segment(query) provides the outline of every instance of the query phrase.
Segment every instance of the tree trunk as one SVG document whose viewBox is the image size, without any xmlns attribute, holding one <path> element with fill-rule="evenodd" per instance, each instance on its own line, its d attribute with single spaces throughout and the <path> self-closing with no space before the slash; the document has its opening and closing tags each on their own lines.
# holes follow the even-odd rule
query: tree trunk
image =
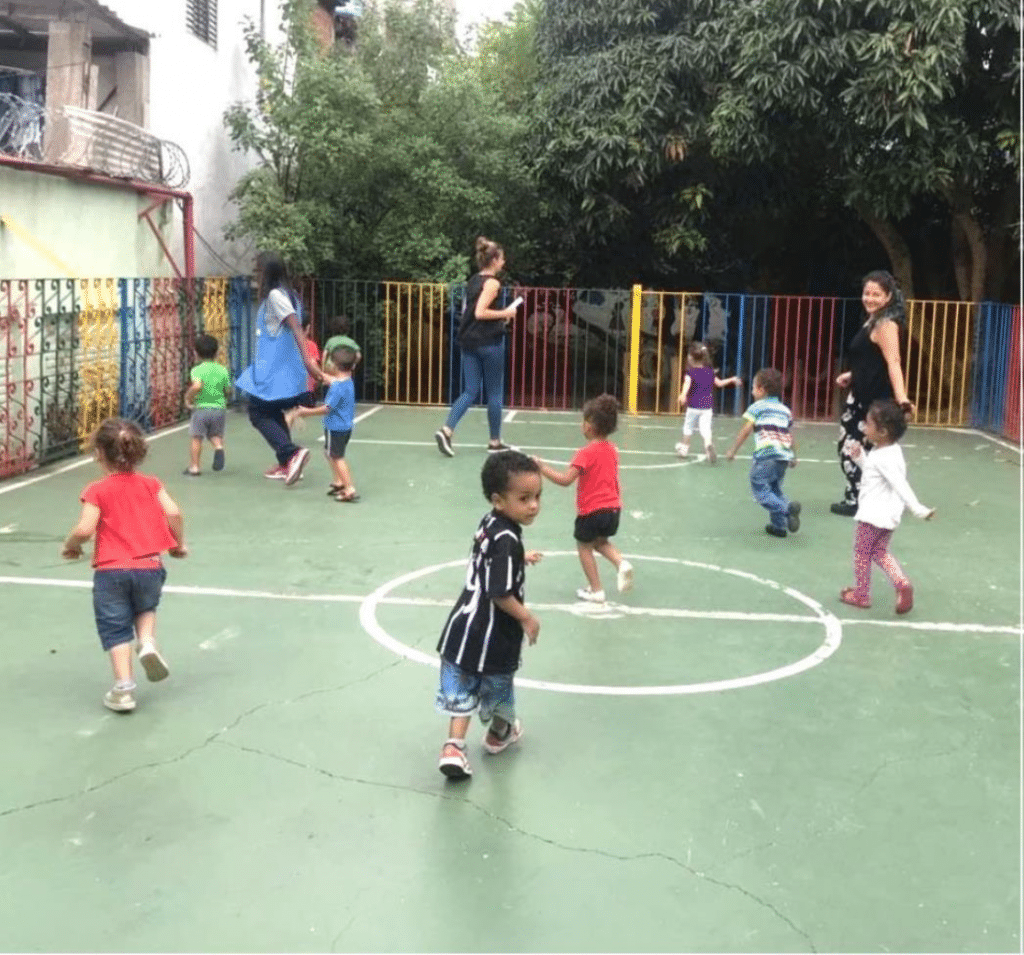
<svg viewBox="0 0 1024 955">
<path fill-rule="evenodd" d="M 1020 221 L 1019 190 L 1014 182 L 1011 187 L 1004 189 L 1000 199 L 995 227 L 988 242 L 988 271 L 985 294 L 986 300 L 1000 301 L 1015 294 L 1019 285 L 1019 272 L 1015 272 L 1015 261 L 1020 262 L 1017 252 L 1019 245 L 1016 236 Z"/>
<path fill-rule="evenodd" d="M 951 208 L 953 218 L 954 238 L 957 228 L 961 231 L 969 249 L 969 282 L 960 285 L 960 293 L 963 300 L 975 303 L 981 302 L 984 297 L 988 260 L 988 252 L 984 232 L 973 212 L 973 198 L 969 190 L 959 184 L 942 190 Z M 958 284 L 962 280 L 958 270 Z"/>
<path fill-rule="evenodd" d="M 961 301 L 969 301 L 970 291 L 971 261 L 970 250 L 966 236 L 955 215 L 951 220 L 950 226 L 951 234 L 951 250 L 958 295 Z"/>
<path fill-rule="evenodd" d="M 971 213 L 954 213 L 954 220 L 962 230 L 966 238 L 970 251 L 970 271 L 969 298 L 964 300 L 976 303 L 981 302 L 984 297 L 988 255 L 988 251 L 982 227 Z"/>
<path fill-rule="evenodd" d="M 914 299 L 914 289 L 912 259 L 909 247 L 895 226 L 888 220 L 875 217 L 866 207 L 858 206 L 855 210 L 886 250 L 892 272 L 906 299 Z"/>
</svg>

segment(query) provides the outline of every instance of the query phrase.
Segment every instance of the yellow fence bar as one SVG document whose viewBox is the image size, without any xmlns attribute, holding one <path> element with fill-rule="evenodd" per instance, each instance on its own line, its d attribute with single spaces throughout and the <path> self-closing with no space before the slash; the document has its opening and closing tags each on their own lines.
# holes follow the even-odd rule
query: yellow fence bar
<svg viewBox="0 0 1024 955">
<path fill-rule="evenodd" d="M 971 368 L 977 307 L 970 303 L 950 301 L 930 301 L 912 300 L 907 303 L 908 321 L 906 351 L 903 360 L 908 395 L 918 408 L 914 423 L 941 426 L 963 426 L 969 424 Z"/>
<path fill-rule="evenodd" d="M 632 288 L 632 298 L 628 374 L 627 378 L 628 412 L 636 415 L 638 408 L 639 380 L 639 364 L 641 336 L 643 293 L 642 286 L 635 284 Z"/>
<path fill-rule="evenodd" d="M 204 280 L 202 311 L 204 332 L 216 338 L 219 344 L 218 360 L 227 364 L 230 332 L 227 303 L 228 278 L 212 277 Z"/>
<path fill-rule="evenodd" d="M 81 385 L 78 416 L 78 437 L 83 447 L 100 423 L 107 418 L 117 416 L 119 409 L 120 334 L 118 286 L 115 278 L 101 279 L 84 279 L 79 281 L 81 309 L 78 315 L 81 370 Z"/>
<path fill-rule="evenodd" d="M 448 320 L 448 289 L 446 285 L 434 283 L 384 282 L 384 402 L 418 405 L 438 405 L 447 403 L 448 397 L 445 390 L 449 349 Z"/>
</svg>

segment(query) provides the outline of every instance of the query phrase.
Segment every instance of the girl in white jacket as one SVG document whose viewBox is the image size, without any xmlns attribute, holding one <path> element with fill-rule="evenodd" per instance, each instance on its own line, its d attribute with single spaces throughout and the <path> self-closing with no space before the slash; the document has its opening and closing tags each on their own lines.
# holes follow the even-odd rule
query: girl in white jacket
<svg viewBox="0 0 1024 955">
<path fill-rule="evenodd" d="M 897 597 L 896 614 L 905 614 L 913 607 L 913 587 L 899 564 L 889 551 L 889 542 L 905 508 L 909 508 L 915 516 L 927 520 L 933 517 L 936 511 L 921 504 L 906 479 L 906 463 L 898 442 L 906 430 L 905 414 L 892 400 L 879 400 L 871 405 L 864 426 L 864 436 L 874 447 L 868 453 L 859 452 L 857 461 L 862 471 L 859 493 L 854 544 L 854 566 L 856 586 L 841 590 L 840 598 L 844 603 L 861 608 L 870 607 L 870 579 L 872 562 L 877 563 L 895 587 Z"/>
</svg>

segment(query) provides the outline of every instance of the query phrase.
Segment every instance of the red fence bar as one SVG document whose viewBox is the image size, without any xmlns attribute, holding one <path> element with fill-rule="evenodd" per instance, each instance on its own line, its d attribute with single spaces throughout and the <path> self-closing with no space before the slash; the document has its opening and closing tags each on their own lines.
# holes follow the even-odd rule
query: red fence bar
<svg viewBox="0 0 1024 955">
<path fill-rule="evenodd" d="M 1013 310 L 1011 340 L 1009 355 L 1003 432 L 1004 436 L 1017 442 L 1021 442 L 1021 396 L 1022 386 L 1021 363 L 1021 309 L 1018 307 Z"/>
</svg>

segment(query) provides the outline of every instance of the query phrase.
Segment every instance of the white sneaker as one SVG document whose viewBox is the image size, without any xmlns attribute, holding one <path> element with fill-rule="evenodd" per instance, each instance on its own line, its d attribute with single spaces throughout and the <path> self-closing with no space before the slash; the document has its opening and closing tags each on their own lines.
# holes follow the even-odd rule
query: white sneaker
<svg viewBox="0 0 1024 955">
<path fill-rule="evenodd" d="M 605 592 L 603 590 L 593 591 L 588 587 L 577 589 L 576 594 L 577 598 L 585 602 L 598 603 L 604 603 L 606 600 Z"/>
<path fill-rule="evenodd" d="M 625 592 L 632 589 L 634 580 L 634 569 L 629 561 L 623 559 L 620 563 L 617 573 L 617 588 L 619 592 Z"/>
<path fill-rule="evenodd" d="M 114 687 L 104 695 L 103 703 L 109 709 L 116 712 L 132 712 L 136 707 L 136 702 L 131 689 L 119 689 Z"/>
<path fill-rule="evenodd" d="M 169 677 L 169 668 L 154 644 L 150 642 L 140 643 L 138 654 L 139 661 L 145 672 L 148 679 L 152 682 L 157 682 Z"/>
</svg>

